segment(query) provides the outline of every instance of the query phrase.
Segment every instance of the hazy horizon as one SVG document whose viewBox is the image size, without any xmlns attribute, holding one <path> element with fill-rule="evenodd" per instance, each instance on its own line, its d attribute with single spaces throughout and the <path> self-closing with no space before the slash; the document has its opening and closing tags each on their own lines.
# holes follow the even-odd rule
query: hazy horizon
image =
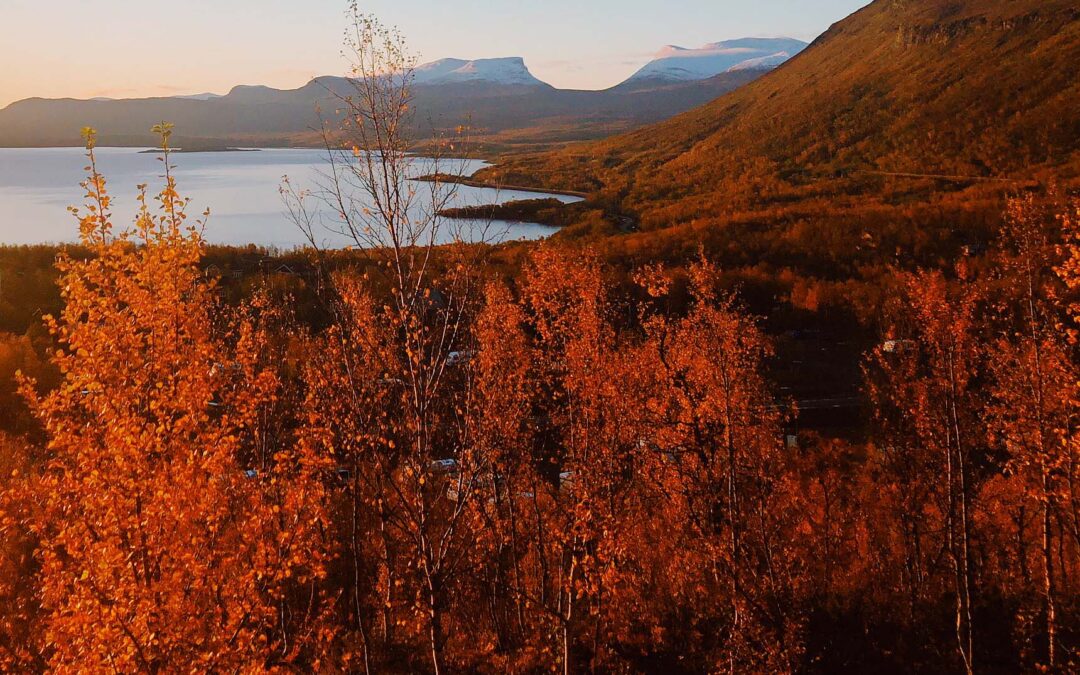
<svg viewBox="0 0 1080 675">
<path fill-rule="evenodd" d="M 239 84 L 261 84 L 286 89 L 301 86 L 312 77 L 341 74 L 345 70 L 340 51 L 345 5 L 344 0 L 312 0 L 304 3 L 282 0 L 191 0 L 180 7 L 160 0 L 101 0 L 88 15 L 83 4 L 73 0 L 56 0 L 47 14 L 33 0 L 7 0 L 0 9 L 0 61 L 21 65 L 0 73 L 0 108 L 23 98 L 122 98 L 222 93 Z M 559 88 L 602 89 L 617 84 L 650 60 L 655 51 L 668 43 L 688 47 L 742 37 L 790 37 L 811 41 L 832 24 L 869 3 L 865 0 L 819 0 L 810 8 L 796 0 L 763 0 L 751 6 L 730 1 L 687 0 L 679 9 L 638 0 L 595 0 L 589 3 L 555 0 L 539 6 L 517 1 L 501 11 L 477 0 L 463 0 L 451 6 L 432 0 L 417 0 L 407 5 L 386 0 L 370 0 L 361 6 L 403 32 L 422 62 L 451 57 L 474 59 L 521 55 L 535 76 Z M 162 40 L 163 32 L 184 39 Z"/>
</svg>

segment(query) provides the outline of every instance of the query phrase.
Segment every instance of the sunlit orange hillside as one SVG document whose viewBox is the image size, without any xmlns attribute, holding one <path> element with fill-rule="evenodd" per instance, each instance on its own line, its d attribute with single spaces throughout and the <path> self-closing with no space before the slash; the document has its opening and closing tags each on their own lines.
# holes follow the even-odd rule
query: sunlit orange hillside
<svg viewBox="0 0 1080 675">
<path fill-rule="evenodd" d="M 902 202 L 905 194 L 958 190 L 990 178 L 1075 180 L 1080 170 L 1080 75 L 1080 7 L 1070 0 L 927 0 L 919 2 L 879 0 L 832 27 L 803 53 L 767 76 L 708 105 L 661 124 L 595 144 L 509 162 L 488 173 L 516 184 L 532 180 L 551 186 L 599 191 L 641 217 L 644 229 L 693 221 L 716 220 L 730 211 L 811 200 L 822 195 L 861 195 L 889 192 Z M 884 177 L 882 172 L 972 177 L 964 181 Z"/>
</svg>

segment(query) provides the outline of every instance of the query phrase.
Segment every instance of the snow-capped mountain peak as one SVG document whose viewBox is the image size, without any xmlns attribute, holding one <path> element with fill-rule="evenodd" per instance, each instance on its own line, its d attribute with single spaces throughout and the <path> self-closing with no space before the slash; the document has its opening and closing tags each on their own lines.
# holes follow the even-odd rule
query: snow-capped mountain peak
<svg viewBox="0 0 1080 675">
<path fill-rule="evenodd" d="M 444 59 L 419 66 L 414 70 L 414 85 L 436 85 L 472 82 L 502 85 L 533 86 L 547 86 L 532 75 L 521 57 L 501 58 L 481 59 L 469 61 L 458 59 Z"/>
<path fill-rule="evenodd" d="M 454 71 L 468 64 L 467 60 L 451 58 L 445 58 L 432 62 L 423 64 L 416 67 L 413 74 L 415 83 L 422 84 L 445 77 Z"/>
<path fill-rule="evenodd" d="M 675 45 L 667 45 L 657 53 L 652 61 L 639 70 L 627 82 L 654 80 L 678 82 L 706 79 L 727 72 L 759 68 L 775 68 L 805 48 L 807 44 L 798 40 L 786 38 L 745 38 L 708 44 L 696 49 L 691 49 Z"/>
<path fill-rule="evenodd" d="M 781 65 L 792 57 L 790 53 L 785 51 L 781 51 L 771 55 L 748 59 L 729 68 L 727 72 L 732 72 L 755 69 L 772 69 Z"/>
</svg>

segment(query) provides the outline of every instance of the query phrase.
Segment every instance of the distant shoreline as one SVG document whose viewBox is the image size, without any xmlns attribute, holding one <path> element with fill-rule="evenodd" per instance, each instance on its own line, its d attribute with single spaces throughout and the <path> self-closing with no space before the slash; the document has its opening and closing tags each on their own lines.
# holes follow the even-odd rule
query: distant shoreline
<svg viewBox="0 0 1080 675">
<path fill-rule="evenodd" d="M 249 148 L 224 147 L 220 148 L 195 148 L 191 149 L 177 148 L 171 148 L 169 152 L 186 154 L 203 153 L 241 152 L 260 152 L 261 148 Z M 152 148 L 140 151 L 140 154 L 156 154 L 162 152 L 160 148 Z"/>
</svg>

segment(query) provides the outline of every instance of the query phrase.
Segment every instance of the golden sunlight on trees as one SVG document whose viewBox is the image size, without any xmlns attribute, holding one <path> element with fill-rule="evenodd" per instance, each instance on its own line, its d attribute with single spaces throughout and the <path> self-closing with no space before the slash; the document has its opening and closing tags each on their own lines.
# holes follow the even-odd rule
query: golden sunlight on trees
<svg viewBox="0 0 1080 675">
<path fill-rule="evenodd" d="M 343 130 L 326 130 L 327 179 L 312 188 L 284 182 L 281 195 L 312 246 L 291 258 L 307 267 L 296 276 L 251 275 L 232 285 L 206 261 L 245 253 L 209 248 L 173 177 L 170 124 L 159 124 L 162 187 L 141 186 L 135 224 L 118 228 L 90 129 L 84 207 L 75 211 L 82 243 L 58 256 L 59 311 L 39 330 L 0 335 L 0 378 L 18 374 L 20 400 L 0 385 L 6 419 L 0 437 L 0 672 L 448 673 L 1075 672 L 1080 668 L 1080 203 L 1051 189 L 1015 195 L 983 256 L 971 247 L 933 267 L 879 267 L 858 281 L 759 268 L 723 269 L 705 252 L 664 265 L 640 250 L 630 260 L 570 239 L 495 246 L 468 240 L 439 215 L 455 189 L 437 167 L 468 151 L 460 138 L 427 141 L 437 171 L 431 182 L 408 181 L 419 145 L 407 134 L 412 63 L 402 39 L 353 7 L 349 49 L 357 64 Z M 839 346 L 851 351 L 851 400 L 815 400 L 781 379 L 786 363 Z M 840 346 L 806 337 L 806 316 L 849 327 Z M 322 226 L 351 241 L 349 251 L 322 248 Z M 827 364 L 802 377 L 832 377 Z"/>
<path fill-rule="evenodd" d="M 647 318 L 644 323 L 649 340 L 650 371 L 658 373 L 660 381 L 650 388 L 657 397 L 648 407 L 659 417 L 646 427 L 666 430 L 666 438 L 643 438 L 644 448 L 660 455 L 657 469 L 666 493 L 677 496 L 681 518 L 688 528 L 683 555 L 695 556 L 680 566 L 698 572 L 692 581 L 719 603 L 711 607 L 699 607 L 698 621 L 714 610 L 723 636 L 720 660 L 708 666 L 733 672 L 747 670 L 784 670 L 792 668 L 799 654 L 800 620 L 794 595 L 797 591 L 787 548 L 792 537 L 787 490 L 782 472 L 781 411 L 762 376 L 762 360 L 770 355 L 770 344 L 731 295 L 717 292 L 718 270 L 705 261 L 690 267 L 690 287 L 694 305 L 686 317 L 674 322 L 661 315 Z M 653 295 L 657 294 L 664 284 L 655 271 L 642 279 Z"/>
<path fill-rule="evenodd" d="M 966 671 L 973 672 L 974 638 L 972 529 L 976 476 L 974 470 L 982 444 L 979 419 L 980 397 L 974 385 L 982 367 L 984 358 L 974 332 L 977 296 L 973 286 L 961 278 L 955 289 L 940 273 L 924 273 L 904 278 L 907 321 L 914 331 L 909 338 L 894 343 L 901 355 L 894 359 L 884 347 L 877 356 L 886 374 L 884 397 L 896 408 L 900 435 L 911 438 L 911 446 L 900 451 L 923 456 L 931 468 L 932 500 L 943 521 L 944 545 L 952 570 L 950 582 L 955 599 L 956 645 Z"/>
<path fill-rule="evenodd" d="M 40 481 L 40 513 L 30 514 L 39 545 L 42 646 L 51 669 L 144 671 L 265 669 L 319 648 L 318 605 L 304 612 L 282 612 L 282 604 L 302 588 L 313 588 L 323 573 L 318 536 L 322 515 L 318 469 L 266 420 L 283 389 L 275 373 L 265 367 L 268 345 L 254 305 L 229 318 L 216 303 L 213 285 L 203 281 L 198 268 L 202 247 L 198 223 L 188 222 L 187 202 L 178 195 L 169 167 L 168 127 L 161 127 L 165 186 L 152 202 L 144 188 L 134 229 L 115 231 L 104 179 L 94 168 L 93 133 L 87 134 L 91 173 L 86 183 L 88 206 L 80 221 L 83 241 L 96 255 L 88 261 L 60 260 L 65 311 L 48 322 L 62 349 L 53 357 L 63 377 L 59 386 L 43 398 L 26 389 L 50 442 Z"/>
<path fill-rule="evenodd" d="M 1009 456 L 1005 477 L 1017 483 L 1026 503 L 1014 505 L 1035 515 L 1030 541 L 1022 537 L 1016 556 L 1030 557 L 1029 546 L 1036 549 L 1037 582 L 1029 588 L 1032 598 L 1040 596 L 1038 610 L 1045 633 L 1045 646 L 1039 660 L 1052 669 L 1059 664 L 1056 606 L 1061 574 L 1068 574 L 1069 563 L 1058 560 L 1058 539 L 1076 533 L 1077 495 L 1073 489 L 1077 479 L 1077 448 L 1070 432 L 1076 425 L 1075 392 L 1079 375 L 1070 356 L 1066 318 L 1056 300 L 1063 292 L 1052 270 L 1056 253 L 1051 241 L 1054 217 L 1029 195 L 1010 201 L 1005 230 L 1005 249 L 1002 253 L 1001 336 L 992 343 L 990 360 L 994 376 L 989 410 L 991 429 Z M 1075 538 L 1068 549 L 1080 544 Z"/>
<path fill-rule="evenodd" d="M 134 228 L 115 229 L 105 179 L 96 171 L 92 135 L 86 209 L 78 213 L 87 256 L 59 258 L 63 310 L 49 322 L 53 374 L 18 346 L 18 367 L 59 379 L 53 384 L 21 376 L 32 426 L 0 438 L 0 668 L 13 671 L 471 672 L 789 672 L 853 664 L 951 671 L 1076 669 L 1079 556 L 1077 509 L 1076 205 L 1028 195 L 1012 201 L 991 265 L 964 258 L 949 271 L 893 272 L 881 320 L 882 339 L 863 362 L 871 424 L 860 439 L 797 430 L 797 403 L 784 398 L 769 376 L 776 344 L 707 257 L 678 268 L 646 264 L 623 277 L 594 251 L 551 242 L 530 246 L 512 272 L 493 265 L 489 248 L 458 241 L 438 248 L 404 245 L 347 253 L 312 251 L 315 308 L 303 308 L 271 280 L 228 303 L 222 285 L 199 268 L 207 248 L 173 180 L 167 126 L 161 126 L 164 188 L 153 198 L 144 190 Z"/>
</svg>

